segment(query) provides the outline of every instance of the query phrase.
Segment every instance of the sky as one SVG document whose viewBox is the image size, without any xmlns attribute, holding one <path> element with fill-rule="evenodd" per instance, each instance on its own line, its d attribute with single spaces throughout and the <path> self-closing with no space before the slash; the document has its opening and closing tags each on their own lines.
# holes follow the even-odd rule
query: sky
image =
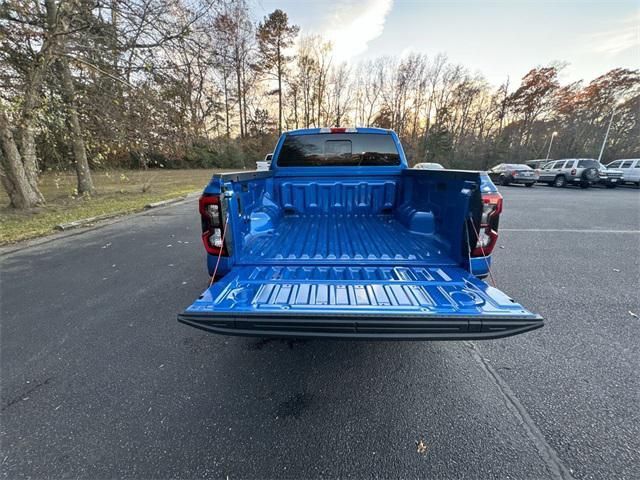
<svg viewBox="0 0 640 480">
<path fill-rule="evenodd" d="M 255 14 L 261 18 L 278 7 L 288 13 L 291 22 L 300 26 L 302 33 L 319 33 L 334 42 L 334 56 L 349 63 L 385 55 L 397 57 L 413 52 L 434 56 L 444 52 L 451 62 L 464 64 L 472 73 L 481 72 L 492 84 L 499 85 L 509 77 L 511 85 L 515 84 L 533 67 L 558 62 L 569 63 L 561 75 L 561 81 L 590 80 L 615 67 L 640 68 L 640 0 L 616 1 L 593 1 L 505 0 L 499 1 L 463 0 L 335 0 L 331 1 L 293 0 L 256 0 Z"/>
</svg>

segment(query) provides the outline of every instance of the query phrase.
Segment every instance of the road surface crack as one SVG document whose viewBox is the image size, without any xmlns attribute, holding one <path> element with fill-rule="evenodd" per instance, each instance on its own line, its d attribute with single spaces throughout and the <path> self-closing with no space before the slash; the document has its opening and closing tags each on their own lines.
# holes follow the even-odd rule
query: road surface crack
<svg viewBox="0 0 640 480">
<path fill-rule="evenodd" d="M 16 396 L 0 409 L 0 411 L 4 411 L 13 405 L 22 400 L 28 397 L 31 393 L 44 386 L 48 384 L 53 377 L 50 377 L 39 383 L 35 384 L 27 390 L 19 395 Z"/>
</svg>

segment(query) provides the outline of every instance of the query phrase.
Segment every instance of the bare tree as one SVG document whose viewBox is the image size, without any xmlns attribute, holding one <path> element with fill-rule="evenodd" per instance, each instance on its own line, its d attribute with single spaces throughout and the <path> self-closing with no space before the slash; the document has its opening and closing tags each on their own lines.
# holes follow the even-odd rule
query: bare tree
<svg viewBox="0 0 640 480">
<path fill-rule="evenodd" d="M 291 46 L 293 41 L 299 30 L 298 26 L 289 24 L 287 13 L 277 9 L 270 14 L 258 25 L 257 36 L 261 67 L 264 71 L 273 75 L 277 81 L 278 107 L 278 129 L 280 134 L 282 130 L 283 106 L 283 99 L 282 82 L 288 63 L 293 59 L 289 56 L 285 55 L 285 51 Z"/>
<path fill-rule="evenodd" d="M 66 15 L 60 15 L 60 4 L 56 4 L 54 0 L 45 0 L 47 15 L 47 23 L 49 31 L 56 31 L 59 24 L 61 33 L 58 47 L 56 64 L 60 80 L 60 89 L 66 106 L 67 120 L 71 134 L 71 141 L 77 179 L 77 192 L 81 195 L 95 195 L 96 193 L 89 166 L 82 129 L 79 118 L 75 87 L 67 56 L 67 48 L 66 44 L 69 36 L 70 20 Z M 75 1 L 71 1 L 70 5 L 76 12 L 79 8 Z M 84 24 L 74 26 L 78 28 L 87 28 Z"/>
<path fill-rule="evenodd" d="M 325 104 L 327 112 L 327 118 L 331 119 L 329 123 L 334 126 L 338 127 L 344 124 L 348 115 L 351 110 L 352 96 L 351 72 L 346 63 L 342 63 L 331 70 L 327 92 L 327 98 Z"/>
</svg>

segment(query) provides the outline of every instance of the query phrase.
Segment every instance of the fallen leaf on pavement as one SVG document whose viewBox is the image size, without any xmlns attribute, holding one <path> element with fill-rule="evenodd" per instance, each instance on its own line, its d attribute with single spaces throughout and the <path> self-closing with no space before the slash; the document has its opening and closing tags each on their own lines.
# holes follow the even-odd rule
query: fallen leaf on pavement
<svg viewBox="0 0 640 480">
<path fill-rule="evenodd" d="M 422 455 L 426 454 L 427 452 L 427 446 L 424 441 L 423 439 L 418 439 L 420 440 L 416 442 L 417 448 L 417 452 Z"/>
<path fill-rule="evenodd" d="M 637 314 L 631 311 L 628 311 L 629 314 L 633 317 L 637 319 L 640 318 Z"/>
</svg>

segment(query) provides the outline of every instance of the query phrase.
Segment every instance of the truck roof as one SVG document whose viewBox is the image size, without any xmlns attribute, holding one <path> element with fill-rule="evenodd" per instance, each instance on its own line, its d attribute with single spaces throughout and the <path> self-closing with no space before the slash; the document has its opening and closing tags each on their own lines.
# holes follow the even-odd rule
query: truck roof
<svg viewBox="0 0 640 480">
<path fill-rule="evenodd" d="M 387 129 L 368 127 L 325 127 L 323 128 L 314 128 L 298 129 L 284 132 L 285 135 L 303 135 L 325 133 L 356 133 L 379 134 L 391 134 L 391 130 Z"/>
</svg>

